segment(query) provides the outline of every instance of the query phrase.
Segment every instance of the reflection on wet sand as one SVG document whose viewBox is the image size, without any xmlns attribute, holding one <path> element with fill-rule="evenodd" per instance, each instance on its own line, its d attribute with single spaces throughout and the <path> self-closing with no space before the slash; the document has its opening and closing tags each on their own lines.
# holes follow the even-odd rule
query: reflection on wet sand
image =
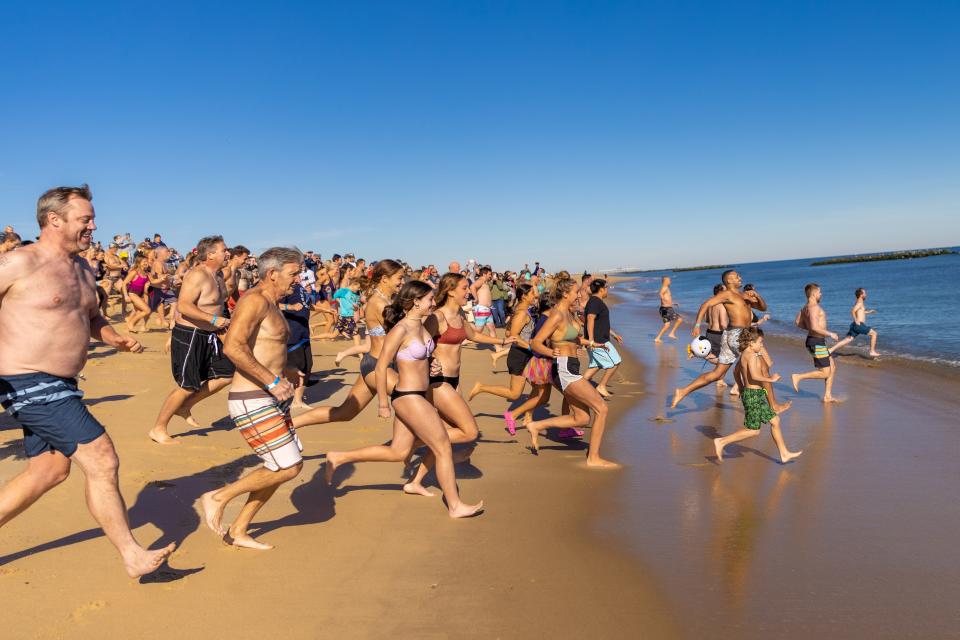
<svg viewBox="0 0 960 640">
<path fill-rule="evenodd" d="M 955 603 L 960 594 L 960 558 L 952 541 L 960 527 L 960 513 L 953 492 L 960 478 L 955 459 L 960 447 L 955 424 L 960 404 L 955 398 L 956 380 L 925 373 L 842 362 L 836 388 L 846 401 L 824 405 L 813 392 L 794 393 L 786 384 L 775 384 L 776 394 L 795 403 L 781 418 L 786 440 L 806 452 L 799 460 L 782 466 L 766 425 L 760 437 L 729 446 L 722 465 L 717 463 L 711 438 L 741 429 L 743 416 L 739 401 L 710 386 L 692 394 L 675 410 L 666 409 L 673 387 L 698 375 L 702 362 L 686 360 L 682 344 L 645 345 L 659 327 L 656 322 L 625 304 L 614 308 L 616 325 L 631 343 L 640 371 L 627 373 L 643 385 L 643 395 L 610 439 L 621 457 L 634 462 L 626 471 L 622 490 L 606 504 L 603 533 L 627 545 L 654 574 L 687 638 L 960 637 L 960 615 Z M 777 371 L 785 374 L 810 368 L 806 352 L 797 346 L 768 340 Z"/>
</svg>

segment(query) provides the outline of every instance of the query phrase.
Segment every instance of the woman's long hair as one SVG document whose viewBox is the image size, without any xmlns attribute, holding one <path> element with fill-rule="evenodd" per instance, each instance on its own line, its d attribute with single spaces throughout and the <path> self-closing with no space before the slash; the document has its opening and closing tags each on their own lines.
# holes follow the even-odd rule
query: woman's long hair
<svg viewBox="0 0 960 640">
<path fill-rule="evenodd" d="M 553 305 L 558 304 L 563 298 L 575 285 L 575 281 L 571 278 L 569 273 L 565 271 L 561 271 L 556 275 L 551 296 Z"/>
<path fill-rule="evenodd" d="M 385 306 L 383 313 L 383 320 L 384 330 L 388 332 L 400 321 L 401 321 L 413 306 L 415 301 L 422 298 L 433 290 L 430 286 L 418 280 L 413 280 L 403 285 L 392 303 Z"/>
<path fill-rule="evenodd" d="M 383 259 L 378 261 L 369 274 L 365 273 L 359 278 L 360 289 L 364 294 L 368 294 L 372 293 L 373 289 L 380 284 L 382 280 L 392 277 L 397 272 L 403 269 L 401 264 L 391 259 Z"/>
<path fill-rule="evenodd" d="M 512 317 L 525 310 L 521 308 L 523 299 L 533 288 L 532 284 L 522 283 L 516 286 L 514 302 L 509 311 L 508 322 L 512 321 Z"/>
<path fill-rule="evenodd" d="M 447 272 L 441 278 L 438 287 L 436 297 L 436 304 L 438 308 L 443 306 L 446 302 L 450 294 L 459 284 L 466 277 L 461 274 L 452 272 Z"/>
</svg>

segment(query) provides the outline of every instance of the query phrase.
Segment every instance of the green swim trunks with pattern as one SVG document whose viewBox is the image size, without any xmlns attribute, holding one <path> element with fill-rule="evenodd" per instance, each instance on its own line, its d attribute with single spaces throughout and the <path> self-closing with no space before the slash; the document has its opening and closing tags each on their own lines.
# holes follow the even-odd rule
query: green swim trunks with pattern
<svg viewBox="0 0 960 640">
<path fill-rule="evenodd" d="M 746 388 L 742 390 L 741 398 L 745 413 L 744 426 L 749 429 L 759 430 L 762 424 L 767 423 L 777 415 L 770 406 L 765 389 Z"/>
</svg>

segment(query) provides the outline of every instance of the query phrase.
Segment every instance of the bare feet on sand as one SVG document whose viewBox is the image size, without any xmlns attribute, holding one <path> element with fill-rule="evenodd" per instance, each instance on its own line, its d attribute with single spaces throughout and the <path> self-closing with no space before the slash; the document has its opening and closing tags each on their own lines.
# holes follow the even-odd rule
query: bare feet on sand
<svg viewBox="0 0 960 640">
<path fill-rule="evenodd" d="M 274 548 L 273 545 L 262 543 L 257 541 L 247 534 L 237 534 L 236 536 L 229 534 L 224 537 L 224 542 L 234 547 L 258 550 L 270 550 Z"/>
<path fill-rule="evenodd" d="M 673 399 L 670 408 L 672 409 L 676 408 L 676 407 L 682 398 L 681 391 L 680 389 L 675 389 Z"/>
<path fill-rule="evenodd" d="M 180 444 L 179 441 L 174 440 L 165 430 L 158 429 L 155 425 L 148 433 L 149 438 L 157 443 L 166 445 L 173 444 Z"/>
<path fill-rule="evenodd" d="M 729 386 L 725 381 L 721 379 L 716 382 L 716 386 L 718 389 L 721 388 L 725 388 Z"/>
<path fill-rule="evenodd" d="M 411 482 L 403 485 L 403 493 L 410 495 L 419 495 L 428 497 L 432 497 L 435 495 L 420 483 Z"/>
<path fill-rule="evenodd" d="M 336 367 L 340 367 L 341 363 L 344 358 L 343 352 L 338 352 L 335 357 L 335 365 Z"/>
<path fill-rule="evenodd" d="M 461 502 L 457 507 L 447 510 L 451 518 L 462 518 L 474 516 L 482 512 L 484 503 L 481 501 L 475 505 L 469 505 Z"/>
<path fill-rule="evenodd" d="M 832 396 L 827 396 L 825 395 L 823 399 L 824 404 L 825 403 L 838 403 L 841 401 L 840 400 Z"/>
<path fill-rule="evenodd" d="M 671 339 L 677 339 L 677 336 L 675 335 L 671 332 L 667 337 Z"/>
<path fill-rule="evenodd" d="M 715 438 L 713 441 L 715 448 L 717 458 L 719 463 L 723 461 L 723 447 L 721 443 L 721 438 Z"/>
<path fill-rule="evenodd" d="M 538 443 L 539 429 L 535 428 L 533 421 L 527 421 L 524 425 L 530 434 L 531 438 L 531 446 L 535 454 L 539 452 Z"/>
<path fill-rule="evenodd" d="M 871 351 L 870 353 L 869 351 L 869 356 L 873 358 L 877 358 L 880 357 L 881 354 L 880 353 L 875 351 Z"/>
<path fill-rule="evenodd" d="M 327 452 L 326 457 L 326 462 L 324 468 L 324 477 L 326 484 L 331 485 L 333 481 L 334 472 L 339 465 L 341 458 L 341 454 L 337 452 Z"/>
<path fill-rule="evenodd" d="M 606 387 L 602 385 L 598 385 L 596 388 L 598 392 L 601 396 L 605 398 L 610 398 L 611 394 L 606 388 Z"/>
<path fill-rule="evenodd" d="M 221 519 L 225 504 L 215 498 L 213 494 L 218 493 L 219 489 L 204 493 L 200 498 L 201 510 L 205 524 L 215 533 L 219 536 L 224 536 L 226 532 L 225 528 L 221 525 Z"/>
<path fill-rule="evenodd" d="M 662 341 L 659 337 L 657 338 L 655 338 L 654 341 L 656 343 L 661 343 Z"/>
<path fill-rule="evenodd" d="M 163 549 L 150 551 L 138 548 L 137 552 L 129 557 L 124 558 L 125 569 L 131 578 L 137 578 L 151 573 L 157 570 L 167 559 L 172 554 L 176 547 L 176 543 L 172 543 Z"/>
<path fill-rule="evenodd" d="M 781 459 L 782 463 L 786 463 L 800 456 L 803 452 L 802 450 L 802 451 L 781 453 Z"/>
<path fill-rule="evenodd" d="M 479 392 L 481 385 L 480 381 L 475 383 L 470 392 L 468 396 L 468 401 L 472 401 Z"/>
<path fill-rule="evenodd" d="M 795 392 L 799 392 L 799 386 L 798 388 L 799 379 L 799 375 L 797 374 L 792 374 L 791 377 L 792 385 Z"/>
<path fill-rule="evenodd" d="M 792 405 L 792 401 L 786 401 L 786 402 L 773 406 L 774 413 L 780 414 L 790 409 Z"/>
<path fill-rule="evenodd" d="M 200 425 L 188 410 L 182 409 L 173 415 L 183 418 L 190 427 L 195 428 L 200 428 Z"/>
<path fill-rule="evenodd" d="M 588 467 L 595 468 L 605 468 L 610 469 L 619 468 L 623 466 L 618 463 L 604 459 L 598 456 L 594 458 L 588 457 L 586 463 Z"/>
<path fill-rule="evenodd" d="M 312 405 L 306 403 L 301 401 L 302 402 L 295 402 L 291 404 L 291 408 L 306 409 L 313 409 Z"/>
</svg>

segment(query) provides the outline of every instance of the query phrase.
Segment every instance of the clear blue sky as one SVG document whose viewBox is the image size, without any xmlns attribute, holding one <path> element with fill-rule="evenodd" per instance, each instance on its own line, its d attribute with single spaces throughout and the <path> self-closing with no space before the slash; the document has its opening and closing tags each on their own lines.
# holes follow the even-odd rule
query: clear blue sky
<svg viewBox="0 0 960 640">
<path fill-rule="evenodd" d="M 0 220 L 33 236 L 35 198 L 50 185 L 89 182 L 94 190 L 101 241 L 122 230 L 140 237 L 158 231 L 181 250 L 213 231 L 256 249 L 293 242 L 304 249 L 439 263 L 472 257 L 506 268 L 539 258 L 549 267 L 661 267 L 960 244 L 960 2 L 873 2 L 646 3 L 546 2 L 134 3 L 6 4 L 0 20 Z"/>
</svg>

